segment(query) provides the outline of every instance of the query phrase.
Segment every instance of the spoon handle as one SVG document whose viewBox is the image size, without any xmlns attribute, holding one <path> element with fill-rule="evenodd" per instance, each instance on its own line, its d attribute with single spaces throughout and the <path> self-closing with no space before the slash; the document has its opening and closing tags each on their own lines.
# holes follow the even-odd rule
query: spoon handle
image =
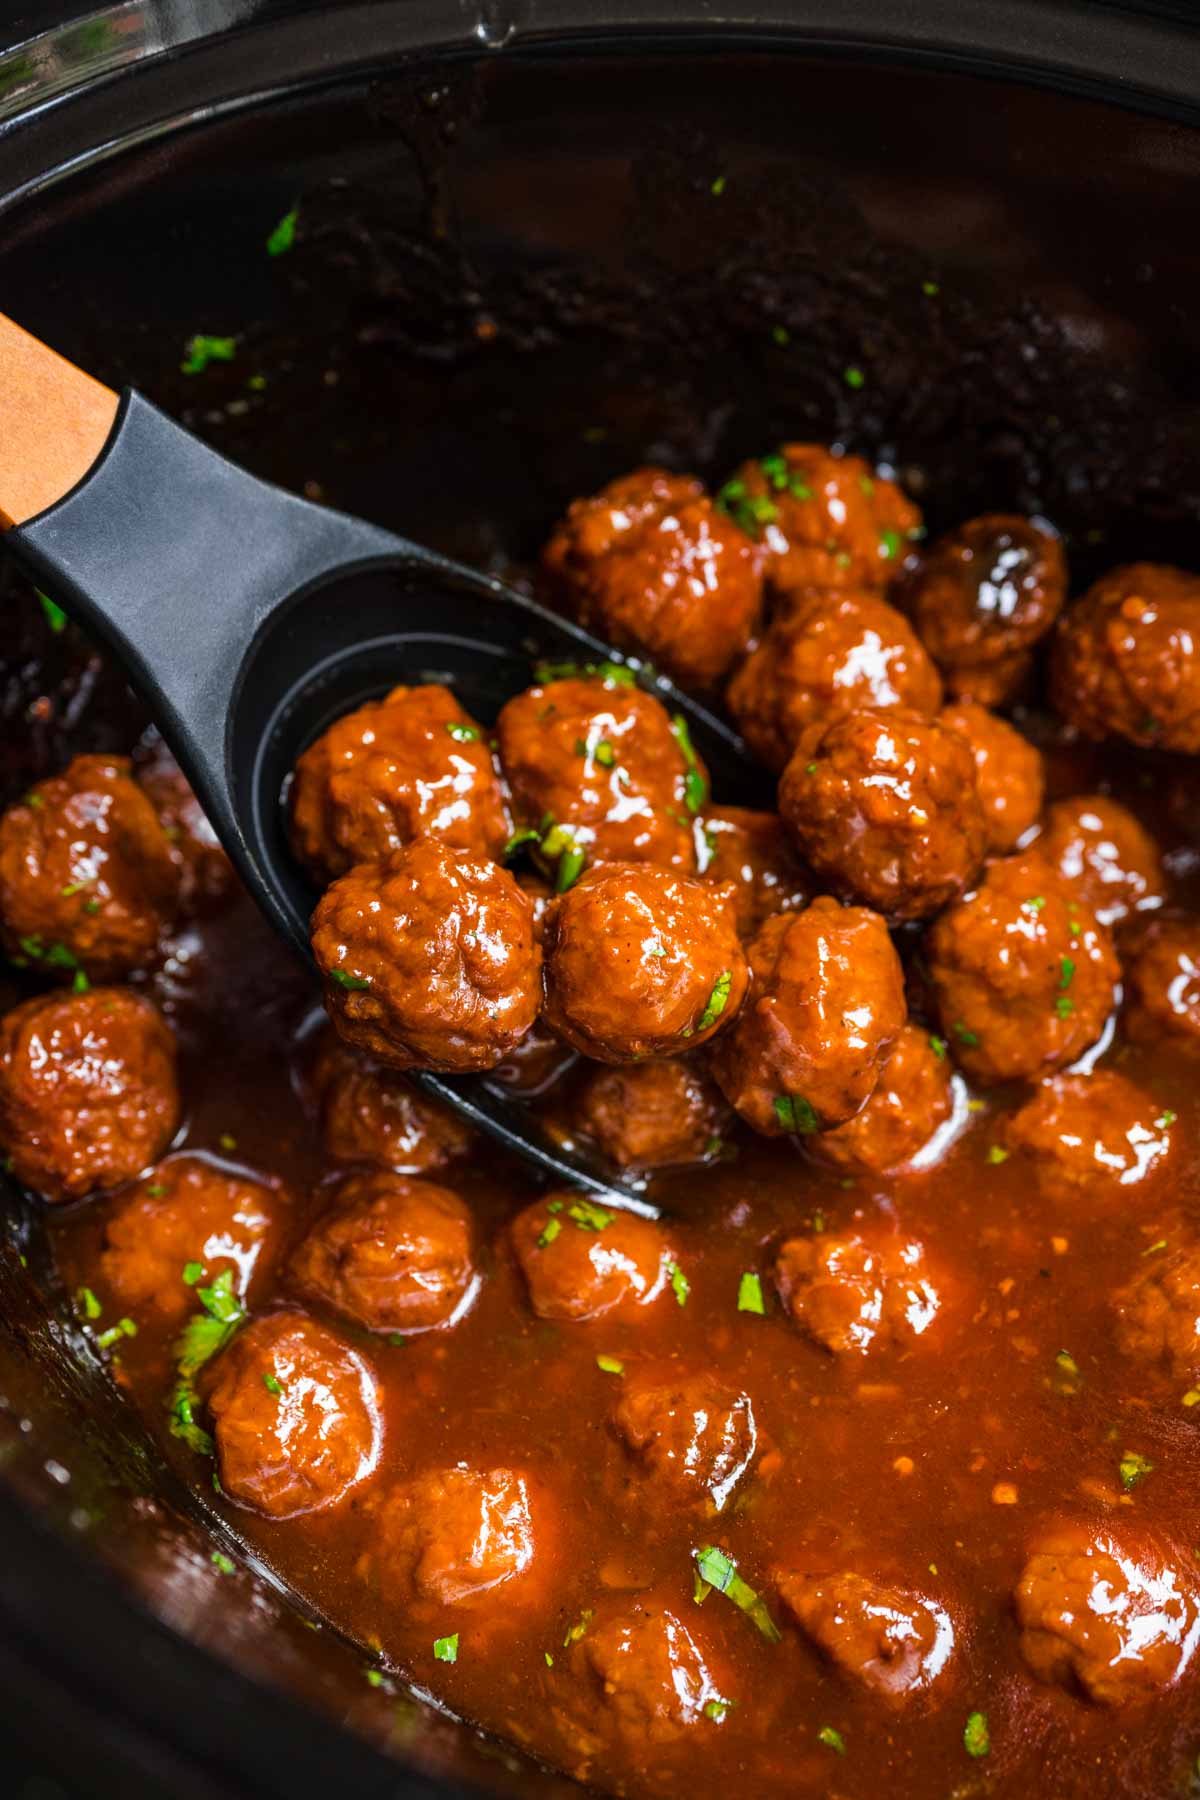
<svg viewBox="0 0 1200 1800">
<path fill-rule="evenodd" d="M 118 408 L 117 395 L 0 314 L 0 531 L 22 524 L 59 501 L 84 478 L 99 456 L 112 431 Z"/>
</svg>

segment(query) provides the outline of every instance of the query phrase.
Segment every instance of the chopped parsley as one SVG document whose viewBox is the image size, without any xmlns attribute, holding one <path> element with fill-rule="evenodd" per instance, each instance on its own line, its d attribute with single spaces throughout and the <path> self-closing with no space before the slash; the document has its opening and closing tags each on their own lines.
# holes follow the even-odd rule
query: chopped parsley
<svg viewBox="0 0 1200 1800">
<path fill-rule="evenodd" d="M 1076 963 L 1072 958 L 1064 956 L 1060 959 L 1060 974 L 1059 987 L 1064 991 L 1069 987 L 1076 971 Z"/>
<path fill-rule="evenodd" d="M 178 1379 L 169 1404 L 169 1430 L 198 1454 L 211 1455 L 212 1439 L 195 1421 L 198 1399 L 194 1379 L 200 1367 L 227 1344 L 248 1315 L 233 1288 L 233 1271 L 227 1268 L 219 1273 L 209 1287 L 197 1287 L 196 1293 L 202 1309 L 190 1318 L 175 1346 Z"/>
<path fill-rule="evenodd" d="M 1127 1450 L 1123 1454 L 1118 1465 L 1118 1471 L 1124 1492 L 1130 1492 L 1147 1476 L 1153 1471 L 1154 1465 L 1149 1459 L 1139 1453 Z"/>
<path fill-rule="evenodd" d="M 565 1648 L 579 1641 L 585 1636 L 593 1617 L 593 1609 L 585 1609 L 581 1614 L 578 1620 L 568 1628 L 563 1640 L 563 1647 Z"/>
<path fill-rule="evenodd" d="M 136 1323 L 128 1317 L 123 1317 L 112 1326 L 97 1336 L 96 1343 L 100 1349 L 109 1349 L 119 1342 L 122 1337 L 134 1338 L 138 1330 Z"/>
<path fill-rule="evenodd" d="M 562 1228 L 561 1221 L 556 1218 L 550 1218 L 536 1240 L 536 1246 L 541 1249 L 548 1247 L 558 1236 Z"/>
<path fill-rule="evenodd" d="M 330 972 L 330 979 L 345 990 L 352 991 L 365 991 L 370 989 L 371 985 L 370 979 L 353 975 L 343 969 L 335 969 Z"/>
<path fill-rule="evenodd" d="M 454 1664 L 458 1659 L 459 1633 L 436 1639 L 433 1646 L 434 1658 L 440 1662 Z"/>
<path fill-rule="evenodd" d="M 45 616 L 46 621 L 52 633 L 59 634 L 64 630 L 67 623 L 67 616 L 63 609 L 40 590 L 36 590 L 38 600 Z"/>
<path fill-rule="evenodd" d="M 1061 993 L 1055 1000 L 1055 1011 L 1060 1020 L 1066 1020 L 1073 1012 L 1075 1003 L 1067 996 Z"/>
<path fill-rule="evenodd" d="M 862 369 L 856 366 L 849 366 L 843 372 L 843 379 L 847 387 L 855 391 L 861 390 L 865 384 L 866 377 Z"/>
<path fill-rule="evenodd" d="M 370 1668 L 365 1671 L 365 1678 L 368 1684 L 374 1688 L 381 1688 L 384 1683 L 384 1674 L 379 1670 L 374 1668 Z"/>
<path fill-rule="evenodd" d="M 272 230 L 266 240 L 266 249 L 269 256 L 276 257 L 287 253 L 294 247 L 300 208 L 294 206 L 284 214 Z"/>
<path fill-rule="evenodd" d="M 479 741 L 480 733 L 477 727 L 458 721 L 448 721 L 446 725 L 446 732 L 457 742 L 465 743 Z"/>
<path fill-rule="evenodd" d="M 921 284 L 923 295 L 928 298 L 936 297 L 940 292 L 940 284 L 934 280 L 926 279 Z"/>
<path fill-rule="evenodd" d="M 898 533 L 888 528 L 881 533 L 879 541 L 879 551 L 881 558 L 893 560 L 899 557 L 902 546 L 902 541 Z"/>
<path fill-rule="evenodd" d="M 702 769 L 692 743 L 687 722 L 683 715 L 677 713 L 671 717 L 671 730 L 684 757 L 686 768 L 684 786 L 685 798 L 688 809 L 694 815 L 698 813 L 707 801 L 709 791 L 707 778 Z"/>
<path fill-rule="evenodd" d="M 698 1022 L 696 1029 L 701 1032 L 710 1029 L 725 1011 L 732 985 L 732 970 L 724 970 L 718 978 L 711 992 L 705 1008 Z"/>
<path fill-rule="evenodd" d="M 600 740 L 596 745 L 593 752 L 593 760 L 601 766 L 607 768 L 611 768 L 615 765 L 616 755 L 614 747 L 608 740 Z"/>
<path fill-rule="evenodd" d="M 102 1309 L 100 1303 L 93 1290 L 87 1287 L 81 1287 L 76 1293 L 76 1302 L 77 1308 L 87 1320 L 94 1320 L 100 1317 Z"/>
<path fill-rule="evenodd" d="M 631 687 L 636 685 L 636 675 L 634 669 L 609 659 L 599 663 L 539 662 L 534 668 L 534 679 L 539 686 L 561 680 L 580 678 L 598 678 L 607 684 Z"/>
<path fill-rule="evenodd" d="M 1154 1121 L 1156 1128 L 1163 1131 L 1176 1122 L 1177 1115 L 1173 1110 L 1167 1109 Z"/>
<path fill-rule="evenodd" d="M 275 1376 L 269 1372 L 264 1372 L 263 1377 L 263 1383 L 268 1392 L 276 1396 L 281 1395 L 283 1391 L 281 1384 Z"/>
<path fill-rule="evenodd" d="M 713 1722 L 719 1724 L 723 1723 L 729 1711 L 735 1707 L 738 1702 L 718 1697 L 706 1702 L 703 1708 L 703 1715 Z"/>
<path fill-rule="evenodd" d="M 190 1261 L 184 1265 L 182 1272 L 182 1279 L 187 1286 L 195 1286 L 203 1277 L 205 1272 L 203 1264 L 197 1261 Z"/>
<path fill-rule="evenodd" d="M 671 1287 L 677 1302 L 680 1307 L 686 1306 L 690 1293 L 690 1284 L 686 1276 L 677 1263 L 670 1263 L 668 1273 Z"/>
<path fill-rule="evenodd" d="M 935 1035 L 930 1035 L 930 1046 L 935 1056 L 940 1060 L 944 1060 L 947 1054 L 947 1044 L 945 1039 Z"/>
<path fill-rule="evenodd" d="M 963 1733 L 963 1743 L 967 1754 L 974 1758 L 984 1758 L 990 1753 L 990 1738 L 987 1717 L 982 1711 L 975 1711 L 968 1716 Z"/>
<path fill-rule="evenodd" d="M 527 844 L 539 842 L 540 834 L 538 830 L 533 828 L 524 828 L 514 831 L 505 844 L 501 853 L 503 861 L 507 862 L 522 848 Z"/>
<path fill-rule="evenodd" d="M 790 342 L 790 334 L 786 327 L 776 323 L 771 330 L 771 336 L 774 343 L 781 348 L 787 346 Z"/>
<path fill-rule="evenodd" d="M 1023 903 L 1023 909 L 1034 913 L 1035 915 L 1041 912 L 1045 905 L 1045 900 L 1044 896 L 1038 895 Z"/>
<path fill-rule="evenodd" d="M 807 1135 L 815 1133 L 818 1128 L 817 1116 L 810 1102 L 798 1095 L 783 1095 L 774 1097 L 773 1106 L 775 1116 L 785 1131 Z"/>
<path fill-rule="evenodd" d="M 710 186 L 710 193 L 715 197 L 720 197 L 725 191 L 727 183 L 726 175 L 722 174 L 715 177 Z"/>
<path fill-rule="evenodd" d="M 236 353 L 236 338 L 197 334 L 189 339 L 185 347 L 184 358 L 180 365 L 181 372 L 188 375 L 202 373 L 212 362 L 232 362 Z"/>
<path fill-rule="evenodd" d="M 597 1367 L 604 1373 L 619 1376 L 624 1373 L 624 1362 L 615 1357 L 607 1354 L 599 1354 L 596 1358 Z"/>
<path fill-rule="evenodd" d="M 66 945 L 57 941 L 47 945 L 37 934 L 18 938 L 19 948 L 23 956 L 29 961 L 41 964 L 46 967 L 79 972 L 78 959 Z"/>
<path fill-rule="evenodd" d="M 581 1197 L 572 1201 L 567 1209 L 567 1215 L 579 1229 L 599 1232 L 605 1229 L 613 1223 L 614 1213 L 593 1200 Z"/>
<path fill-rule="evenodd" d="M 722 1549 L 709 1545 L 694 1551 L 696 1570 L 702 1582 L 723 1594 L 750 1618 L 762 1635 L 771 1643 L 780 1642 L 782 1636 L 759 1595 L 739 1574 L 735 1563 Z"/>
<path fill-rule="evenodd" d="M 820 1742 L 840 1756 L 846 1756 L 846 1744 L 843 1736 L 835 1727 L 825 1726 L 818 1731 L 818 1738 Z"/>
<path fill-rule="evenodd" d="M 969 1048 L 978 1047 L 980 1040 L 977 1034 L 966 1026 L 962 1021 L 958 1020 L 954 1022 L 951 1028 L 960 1043 Z"/>
<path fill-rule="evenodd" d="M 760 537 L 760 528 L 778 519 L 778 507 L 766 494 L 752 495 L 747 491 L 745 482 L 735 477 L 723 485 L 716 497 L 716 507 L 731 518 L 746 535 L 756 540 Z"/>
<path fill-rule="evenodd" d="M 1008 1160 L 1009 1154 L 1008 1150 L 999 1145 L 993 1144 L 987 1149 L 986 1160 L 989 1165 L 998 1166 Z"/>
<path fill-rule="evenodd" d="M 761 1278 L 756 1272 L 748 1271 L 741 1275 L 738 1288 L 737 1311 L 761 1315 L 765 1315 L 765 1306 Z"/>
<path fill-rule="evenodd" d="M 212 1553 L 210 1560 L 219 1573 L 226 1575 L 233 1575 L 236 1571 L 235 1564 L 226 1554 L 218 1550 Z"/>
</svg>

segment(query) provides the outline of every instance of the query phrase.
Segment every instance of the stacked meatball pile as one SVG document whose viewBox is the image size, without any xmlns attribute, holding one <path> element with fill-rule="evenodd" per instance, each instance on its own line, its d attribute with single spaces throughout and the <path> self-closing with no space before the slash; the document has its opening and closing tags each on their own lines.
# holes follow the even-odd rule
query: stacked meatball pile
<svg viewBox="0 0 1200 1800">
<path fill-rule="evenodd" d="M 167 1154 L 181 1118 L 172 1035 L 144 983 L 181 919 L 228 894 L 228 872 L 177 772 L 163 759 L 79 758 L 0 820 L 0 921 L 9 958 L 52 983 L 0 1023 L 0 1136 L 17 1178 L 51 1202 L 107 1193 L 102 1279 L 129 1314 L 185 1323 L 199 1270 L 230 1299 L 229 1338 L 174 1405 L 180 1433 L 211 1430 L 224 1494 L 275 1519 L 333 1507 L 363 1482 L 372 1529 L 361 1581 L 439 1618 L 526 1574 L 553 1508 L 533 1471 L 457 1464 L 376 1482 L 386 1425 L 370 1337 L 454 1330 L 486 1278 L 474 1217 L 446 1173 L 473 1148 L 468 1134 L 405 1081 L 410 1069 L 492 1074 L 566 1112 L 568 1128 L 626 1169 L 653 1170 L 715 1161 L 738 1122 L 849 1175 L 909 1175 L 935 1160 L 965 1122 L 971 1090 L 1003 1090 L 1002 1157 L 1016 1156 L 1046 1199 L 1088 1217 L 1160 1178 L 1174 1155 L 1170 1117 L 1120 1072 L 1096 1064 L 1111 1036 L 1200 1048 L 1200 921 L 1169 910 L 1159 853 L 1137 818 L 1103 792 L 1045 804 L 1042 755 L 1010 720 L 1047 674 L 1054 707 L 1075 733 L 1190 754 L 1200 748 L 1200 578 L 1149 564 L 1116 569 L 1070 606 L 1063 545 L 1043 520 L 987 515 L 926 546 L 919 512 L 894 482 L 853 457 L 794 443 L 741 467 L 715 498 L 695 479 L 643 468 L 570 507 L 542 556 L 544 594 L 634 661 L 544 670 L 486 726 L 441 684 L 406 686 L 338 721 L 300 757 L 289 796 L 293 850 L 322 890 L 312 932 L 331 1022 L 307 1073 L 328 1156 L 350 1169 L 301 1233 L 279 1183 L 194 1148 Z M 1200 1635 L 1200 1587 L 1148 1536 L 1058 1519 L 1032 1535 L 1014 1606 L 1031 1673 L 1108 1706 L 1177 1680 Z M 897 1358 L 937 1331 L 955 1284 L 906 1229 L 900 1215 L 833 1232 L 799 1224 L 771 1249 L 774 1291 L 790 1325 L 831 1358 Z M 773 1571 L 780 1611 L 819 1654 L 890 1707 L 927 1695 L 959 1655 L 954 1611 L 897 1569 L 800 1563 Z M 564 1328 L 678 1302 L 685 1279 L 670 1229 L 562 1191 L 521 1207 L 505 1241 L 536 1318 Z M 719 1514 L 761 1454 L 752 1398 L 728 1382 L 663 1366 L 628 1382 L 610 1422 L 634 1469 Z M 567 1652 L 630 1738 L 667 1739 L 726 1703 L 700 1632 L 668 1610 L 608 1601 Z M 1184 1222 L 1167 1255 L 1132 1268 L 1112 1325 L 1123 1355 L 1200 1378 L 1200 1246 Z M 722 807 L 682 721 L 636 680 L 639 659 L 724 705 L 778 788 L 775 811 Z"/>
</svg>

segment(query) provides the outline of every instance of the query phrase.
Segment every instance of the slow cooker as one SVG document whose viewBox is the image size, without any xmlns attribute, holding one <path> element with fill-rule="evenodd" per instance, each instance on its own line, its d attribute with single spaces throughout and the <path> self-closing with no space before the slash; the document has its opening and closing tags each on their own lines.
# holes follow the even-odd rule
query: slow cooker
<svg viewBox="0 0 1200 1800">
<path fill-rule="evenodd" d="M 1048 0 L 846 0 L 835 8 L 805 0 L 369 0 L 126 0 L 98 11 L 28 5 L 0 26 L 0 285 L 4 309 L 115 387 L 129 382 L 256 471 L 498 571 L 518 575 L 544 520 L 646 449 L 708 475 L 794 427 L 866 452 L 952 520 L 990 506 L 1048 514 L 1071 532 L 1079 576 L 1122 559 L 1151 530 L 1163 559 L 1200 566 L 1200 335 L 1195 310 L 1200 43 L 1188 4 L 1140 6 Z M 411 1695 L 398 1700 L 363 1687 L 361 1650 L 313 1626 L 265 1566 L 234 1589 L 210 1579 L 220 1526 L 171 1474 L 76 1329 L 47 1257 L 39 1212 L 8 1193 L 0 1249 L 0 1714 L 8 1742 L 6 1793 L 200 1797 L 565 1792 L 570 1785 Z M 65 644 L 46 664 L 11 593 L 0 656 L 3 800 L 78 747 L 125 747 L 141 724 L 117 674 Z M 278 378 L 251 395 L 218 379 L 198 388 L 180 368 L 181 346 L 195 333 L 235 333 Z M 299 202 L 305 257 L 264 255 L 270 227 Z"/>
</svg>

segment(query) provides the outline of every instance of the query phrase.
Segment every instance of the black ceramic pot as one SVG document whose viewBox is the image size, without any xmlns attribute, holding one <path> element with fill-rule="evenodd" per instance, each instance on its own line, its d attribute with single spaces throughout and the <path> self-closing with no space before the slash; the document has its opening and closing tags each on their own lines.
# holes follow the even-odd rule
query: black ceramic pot
<svg viewBox="0 0 1200 1800">
<path fill-rule="evenodd" d="M 839 0 L 372 0 L 340 6 L 277 0 L 131 0 L 82 19 L 53 4 L 1 26 L 0 305 L 114 385 L 131 380 L 251 467 L 491 567 L 517 567 L 565 500 L 647 455 L 714 474 L 787 433 L 841 441 L 899 469 L 938 525 L 983 509 L 1042 511 L 1068 533 L 1077 578 L 1132 549 L 1200 567 L 1199 45 L 1189 5 L 1068 4 L 1066 0 Z M 188 1799 L 565 1792 L 563 1784 L 406 1697 L 367 1688 L 361 1652 L 308 1622 L 170 1474 L 70 1325 L 33 1207 L 6 1195 L 0 1248 L 0 1726 L 73 1796 Z M 77 748 L 123 747 L 141 727 L 131 700 L 70 633 L 52 643 L 0 571 L 0 803 Z M 238 335 L 240 364 L 199 384 L 180 373 L 181 345 L 195 332 Z M 270 227 L 299 200 L 300 242 L 285 258 L 265 253 Z M 241 1570 L 222 1577 L 210 1559 L 218 1542 Z"/>
</svg>

